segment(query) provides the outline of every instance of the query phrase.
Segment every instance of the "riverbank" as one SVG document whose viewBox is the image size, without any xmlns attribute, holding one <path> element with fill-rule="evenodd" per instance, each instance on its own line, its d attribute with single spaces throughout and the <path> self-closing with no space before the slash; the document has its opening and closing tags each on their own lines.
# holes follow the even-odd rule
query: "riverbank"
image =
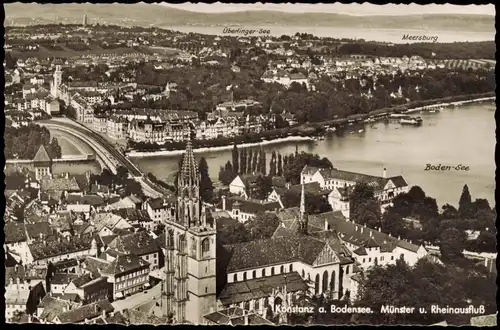
<svg viewBox="0 0 500 330">
<path fill-rule="evenodd" d="M 412 108 L 407 110 L 406 113 L 412 113 L 416 112 L 423 111 L 430 109 L 440 108 L 451 107 L 459 106 L 468 104 L 495 101 L 496 97 L 497 96 L 492 96 L 494 97 L 487 97 L 479 98 L 468 100 L 451 102 L 447 103 L 440 103 L 442 102 L 435 103 L 420 107 Z"/>
<path fill-rule="evenodd" d="M 321 136 L 325 134 L 325 129 L 329 127 L 342 128 L 355 123 L 363 124 L 367 118 L 376 118 L 380 120 L 393 113 L 404 113 L 421 111 L 421 110 L 434 104 L 439 104 L 467 103 L 478 102 L 495 98 L 494 93 L 487 93 L 451 96 L 445 98 L 421 101 L 415 101 L 405 104 L 389 108 L 385 108 L 372 111 L 370 113 L 353 115 L 346 118 L 333 119 L 328 121 L 303 124 L 298 126 L 267 131 L 248 137 L 241 136 L 234 138 L 225 138 L 221 141 L 193 141 L 194 151 L 198 153 L 221 151 L 232 149 L 234 144 L 243 148 L 288 142 L 308 141 L 313 140 L 313 136 Z M 130 157 L 141 157 L 170 156 L 183 154 L 185 147 L 185 142 L 171 142 L 167 148 L 160 148 L 154 145 L 140 145 L 134 146 L 125 154 Z"/>
<path fill-rule="evenodd" d="M 290 142 L 311 141 L 314 139 L 311 137 L 295 136 L 289 136 L 291 137 L 281 138 L 253 143 L 248 143 L 238 144 L 238 148 L 246 148 L 283 143 Z M 129 157 L 143 157 L 166 156 L 172 156 L 184 154 L 184 150 L 169 150 L 145 151 L 138 151 L 132 150 L 125 154 Z M 193 148 L 194 153 L 202 153 L 219 151 L 230 150 L 233 148 L 233 145 L 226 145 L 228 146 Z"/>
</svg>

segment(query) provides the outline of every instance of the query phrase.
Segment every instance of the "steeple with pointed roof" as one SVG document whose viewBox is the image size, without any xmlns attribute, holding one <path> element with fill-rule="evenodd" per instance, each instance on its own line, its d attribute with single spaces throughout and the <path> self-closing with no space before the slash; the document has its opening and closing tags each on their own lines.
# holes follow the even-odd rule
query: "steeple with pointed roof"
<svg viewBox="0 0 500 330">
<path fill-rule="evenodd" d="M 49 155 L 44 146 L 41 145 L 32 161 L 32 163 L 35 169 L 35 176 L 36 180 L 40 181 L 43 177 L 52 177 L 52 160 Z"/>
<path fill-rule="evenodd" d="M 301 197 L 300 204 L 299 225 L 299 231 L 304 234 L 307 233 L 308 221 L 308 219 L 305 206 L 305 190 L 303 182 L 301 185 Z"/>
<path fill-rule="evenodd" d="M 40 145 L 40 146 L 35 156 L 32 161 L 35 165 L 41 163 L 51 163 L 52 159 L 50 157 L 48 153 L 43 145 Z"/>
<path fill-rule="evenodd" d="M 181 224 L 187 227 L 196 226 L 200 225 L 200 220 L 205 218 L 201 216 L 201 202 L 199 194 L 200 175 L 193 151 L 191 142 L 189 138 L 186 147 L 186 151 L 183 157 L 178 182 L 178 217 L 177 221 Z"/>
</svg>

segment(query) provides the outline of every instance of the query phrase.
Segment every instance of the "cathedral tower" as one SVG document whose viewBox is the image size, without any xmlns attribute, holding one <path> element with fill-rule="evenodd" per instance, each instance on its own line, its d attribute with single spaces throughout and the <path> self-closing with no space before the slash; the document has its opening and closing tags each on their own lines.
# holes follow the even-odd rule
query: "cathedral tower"
<svg viewBox="0 0 500 330">
<path fill-rule="evenodd" d="M 180 170 L 177 188 L 177 206 L 176 215 L 172 221 L 166 221 L 166 277 L 164 288 L 166 300 L 164 310 L 168 314 L 172 313 L 174 321 L 178 323 L 189 322 L 195 324 L 202 324 L 203 316 L 216 310 L 216 231 L 215 224 L 207 222 L 205 206 L 201 201 L 199 192 L 200 176 L 190 141 L 188 141 L 186 150 Z"/>
</svg>

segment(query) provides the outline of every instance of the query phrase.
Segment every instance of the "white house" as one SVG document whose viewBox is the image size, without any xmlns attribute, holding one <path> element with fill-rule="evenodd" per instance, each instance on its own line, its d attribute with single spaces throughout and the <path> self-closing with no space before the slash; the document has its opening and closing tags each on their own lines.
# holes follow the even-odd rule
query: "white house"
<svg viewBox="0 0 500 330">
<path fill-rule="evenodd" d="M 373 188 L 375 197 L 383 204 L 388 204 L 396 196 L 402 193 L 406 193 L 409 191 L 409 187 L 403 176 L 386 177 L 386 170 L 384 169 L 382 177 L 373 176 L 359 173 L 351 172 L 335 169 L 319 168 L 306 165 L 301 174 L 301 183 L 318 182 L 323 189 L 332 189 L 353 186 L 359 183 L 365 183 Z M 334 192 L 333 198 L 336 193 Z"/>
</svg>

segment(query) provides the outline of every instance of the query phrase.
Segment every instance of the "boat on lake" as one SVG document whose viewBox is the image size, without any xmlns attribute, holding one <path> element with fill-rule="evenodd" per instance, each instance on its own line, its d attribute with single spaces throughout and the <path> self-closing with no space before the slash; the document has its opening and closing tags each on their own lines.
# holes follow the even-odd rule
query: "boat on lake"
<svg viewBox="0 0 500 330">
<path fill-rule="evenodd" d="M 414 117 L 406 116 L 408 117 L 402 118 L 401 117 L 400 124 L 405 125 L 411 125 L 418 126 L 422 124 L 423 120 L 419 117 Z"/>
</svg>

